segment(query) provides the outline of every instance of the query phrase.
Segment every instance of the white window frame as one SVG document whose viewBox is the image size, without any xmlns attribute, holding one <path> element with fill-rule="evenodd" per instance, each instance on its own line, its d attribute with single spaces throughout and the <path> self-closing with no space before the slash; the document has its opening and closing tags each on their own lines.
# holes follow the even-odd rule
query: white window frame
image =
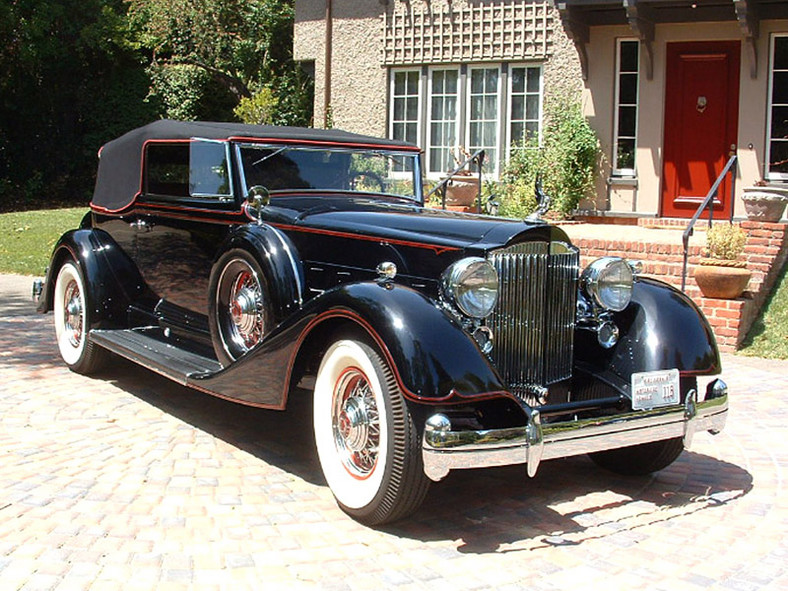
<svg viewBox="0 0 788 591">
<path fill-rule="evenodd" d="M 473 70 L 498 69 L 498 85 L 496 91 L 497 118 L 495 122 L 496 138 L 496 159 L 493 167 L 489 161 L 485 164 L 485 178 L 498 179 L 505 163 L 511 157 L 512 137 L 512 71 L 517 68 L 538 70 L 539 79 L 537 128 L 540 142 L 543 134 L 544 100 L 544 64 L 523 62 L 478 63 L 466 66 L 458 64 L 426 67 L 400 67 L 390 69 L 388 76 L 388 136 L 394 138 L 395 75 L 402 72 L 419 72 L 419 112 L 417 124 L 418 143 L 423 149 L 424 177 L 435 180 L 441 178 L 451 171 L 444 163 L 439 163 L 432 172 L 432 148 L 451 149 L 461 144 L 471 152 L 470 141 L 471 86 Z M 455 138 L 451 146 L 432 146 L 431 141 L 433 124 L 438 121 L 433 119 L 432 105 L 434 76 L 438 72 L 456 72 L 457 77 L 456 108 L 456 117 L 454 121 Z M 534 94 L 526 92 L 522 96 L 526 97 Z"/>
<path fill-rule="evenodd" d="M 612 176 L 617 177 L 636 177 L 636 165 L 638 130 L 638 122 L 640 111 L 640 98 L 639 94 L 640 86 L 640 57 L 641 47 L 637 38 L 618 38 L 616 42 L 615 71 L 613 125 Z M 619 132 L 619 114 L 621 105 L 620 100 L 620 86 L 621 76 L 623 73 L 632 74 L 632 72 L 621 72 L 621 52 L 622 44 L 633 42 L 638 44 L 638 67 L 635 73 L 637 77 L 636 93 L 634 106 L 635 108 L 635 129 L 634 142 L 633 167 L 629 168 L 618 168 L 618 151 L 620 135 Z M 630 106 L 627 102 L 623 106 Z"/>
<path fill-rule="evenodd" d="M 770 166 L 773 160 L 771 155 L 772 145 L 772 135 L 773 109 L 774 105 L 772 101 L 775 67 L 776 40 L 779 38 L 788 39 L 788 34 L 782 34 L 773 34 L 770 39 L 769 50 L 768 84 L 767 97 L 767 123 L 765 133 L 765 151 L 766 157 L 764 163 L 764 177 L 766 180 L 781 181 L 788 181 L 788 173 L 784 172 L 770 172 Z M 778 70 L 783 73 L 788 70 Z M 788 106 L 781 103 L 778 106 Z"/>
<path fill-rule="evenodd" d="M 509 72 L 507 86 L 506 106 L 507 110 L 506 119 L 506 155 L 507 161 L 511 154 L 513 145 L 517 142 L 521 141 L 522 137 L 513 138 L 512 131 L 512 125 L 514 121 L 512 114 L 514 93 L 513 86 L 513 78 L 512 71 L 519 68 L 526 69 L 536 69 L 539 73 L 538 108 L 537 133 L 538 142 L 541 146 L 542 140 L 543 123 L 544 79 L 544 68 L 542 64 L 514 63 L 509 66 Z M 527 92 L 527 81 L 525 93 L 516 93 L 523 96 L 526 101 L 530 93 Z M 526 118 L 516 120 L 519 122 L 526 123 L 531 120 Z M 527 107 L 525 107 L 524 116 L 527 114 Z"/>
<path fill-rule="evenodd" d="M 396 74 L 401 73 L 410 74 L 414 73 L 418 76 L 417 97 L 416 141 L 413 143 L 420 144 L 423 137 L 423 94 L 424 96 L 421 68 L 398 68 L 390 70 L 389 79 L 389 138 L 410 141 L 405 138 L 396 138 L 394 134 L 394 126 L 398 123 L 403 123 L 407 124 L 412 121 L 408 119 L 400 120 L 395 120 L 395 100 L 401 95 L 395 95 L 395 78 Z M 391 177 L 408 176 L 412 173 L 404 171 L 390 171 Z M 406 94 L 401 97 L 408 98 L 414 96 Z M 406 109 L 406 118 L 407 116 L 407 107 Z"/>
<path fill-rule="evenodd" d="M 494 167 L 489 168 L 489 153 L 485 162 L 485 176 L 498 178 L 499 174 L 502 151 L 501 123 L 502 103 L 502 73 L 500 63 L 493 64 L 477 64 L 469 67 L 465 84 L 466 125 L 462 136 L 464 140 L 463 145 L 470 154 L 481 148 L 488 148 L 484 146 L 471 146 L 471 129 L 474 122 L 471 119 L 473 95 L 471 87 L 473 72 L 481 70 L 496 70 L 498 80 L 495 94 L 496 116 L 494 121 L 496 158 Z"/>
<path fill-rule="evenodd" d="M 432 109 L 433 89 L 434 76 L 436 72 L 456 72 L 457 76 L 457 88 L 455 114 L 454 124 L 456 141 L 454 146 L 437 146 L 442 149 L 447 148 L 451 149 L 456 146 L 462 136 L 461 121 L 461 107 L 463 99 L 464 87 L 465 86 L 461 69 L 458 65 L 451 67 L 436 67 L 428 69 L 428 87 L 426 95 L 427 106 L 426 113 L 425 145 L 426 161 L 425 170 L 427 175 L 435 178 L 452 171 L 443 169 L 432 171 L 432 151 L 434 147 L 431 142 L 432 125 L 437 121 L 433 119 Z M 444 119 L 445 123 L 450 120 Z M 440 96 L 450 96 L 444 94 Z"/>
</svg>

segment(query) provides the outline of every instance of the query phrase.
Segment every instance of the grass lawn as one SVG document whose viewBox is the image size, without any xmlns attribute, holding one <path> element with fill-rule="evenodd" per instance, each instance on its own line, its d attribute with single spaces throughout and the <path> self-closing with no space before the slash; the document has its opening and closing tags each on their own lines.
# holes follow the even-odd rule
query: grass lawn
<svg viewBox="0 0 788 591">
<path fill-rule="evenodd" d="M 45 210 L 5 213 L 0 215 L 0 272 L 17 274 L 43 276 L 55 243 L 64 232 L 78 227 L 82 218 L 88 210 L 84 208 Z"/>
<path fill-rule="evenodd" d="M 775 359 L 788 359 L 788 282 L 785 277 L 788 266 L 786 266 L 777 281 L 770 297 L 760 315 L 753 325 L 739 352 L 744 355 L 770 358 Z"/>
</svg>

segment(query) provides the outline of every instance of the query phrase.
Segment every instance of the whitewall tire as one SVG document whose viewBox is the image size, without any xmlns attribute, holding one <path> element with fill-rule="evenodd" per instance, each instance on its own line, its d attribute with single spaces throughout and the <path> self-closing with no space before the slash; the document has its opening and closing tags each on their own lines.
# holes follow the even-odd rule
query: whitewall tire
<svg viewBox="0 0 788 591">
<path fill-rule="evenodd" d="M 81 271 L 71 259 L 63 264 L 58 273 L 54 290 L 54 315 L 56 339 L 60 355 L 69 368 L 78 373 L 89 374 L 99 369 L 105 362 L 108 352 L 94 345 L 89 336 L 90 316 L 89 301 Z"/>
<path fill-rule="evenodd" d="M 315 386 L 313 412 L 314 432 L 319 459 L 325 478 L 340 507 L 357 520 L 370 525 L 396 520 L 414 511 L 421 504 L 429 483 L 424 475 L 418 434 L 392 371 L 375 350 L 364 342 L 343 339 L 335 342 L 327 350 L 319 368 Z"/>
</svg>

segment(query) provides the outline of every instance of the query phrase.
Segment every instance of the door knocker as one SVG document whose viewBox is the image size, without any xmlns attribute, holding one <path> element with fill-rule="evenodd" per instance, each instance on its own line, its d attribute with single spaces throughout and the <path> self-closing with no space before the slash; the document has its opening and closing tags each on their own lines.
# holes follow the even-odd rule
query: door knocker
<svg viewBox="0 0 788 591">
<path fill-rule="evenodd" d="M 707 98 L 704 96 L 698 96 L 697 101 L 696 108 L 699 113 L 703 113 L 705 111 L 707 104 Z"/>
</svg>

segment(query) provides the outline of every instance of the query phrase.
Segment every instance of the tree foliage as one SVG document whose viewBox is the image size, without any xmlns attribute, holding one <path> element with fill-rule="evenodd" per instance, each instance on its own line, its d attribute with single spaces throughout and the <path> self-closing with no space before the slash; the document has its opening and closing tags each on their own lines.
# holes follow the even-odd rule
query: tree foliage
<svg viewBox="0 0 788 591">
<path fill-rule="evenodd" d="M 250 117 L 261 123 L 309 125 L 311 116 L 311 92 L 309 80 L 292 60 L 293 0 L 5 0 L 0 3 L 0 143 L 0 211 L 55 203 L 84 202 L 91 195 L 98 148 L 105 142 L 133 128 L 157 118 L 228 120 Z"/>
<path fill-rule="evenodd" d="M 122 0 L 13 0 L 0 4 L 0 107 L 0 188 L 3 196 L 1 208 L 22 207 L 37 202 L 63 201 L 76 196 L 82 200 L 90 192 L 98 147 L 113 136 L 155 116 L 155 111 L 144 100 L 147 89 L 147 77 L 139 58 L 129 44 L 124 29 L 124 8 Z"/>
<path fill-rule="evenodd" d="M 140 47 L 150 54 L 151 94 L 163 105 L 166 116 L 183 119 L 232 119 L 235 108 L 243 101 L 242 114 L 264 115 L 263 119 L 253 122 L 304 125 L 309 123 L 311 98 L 307 79 L 292 59 L 292 31 L 294 14 L 292 2 L 277 0 L 129 0 L 130 24 Z"/>
</svg>

